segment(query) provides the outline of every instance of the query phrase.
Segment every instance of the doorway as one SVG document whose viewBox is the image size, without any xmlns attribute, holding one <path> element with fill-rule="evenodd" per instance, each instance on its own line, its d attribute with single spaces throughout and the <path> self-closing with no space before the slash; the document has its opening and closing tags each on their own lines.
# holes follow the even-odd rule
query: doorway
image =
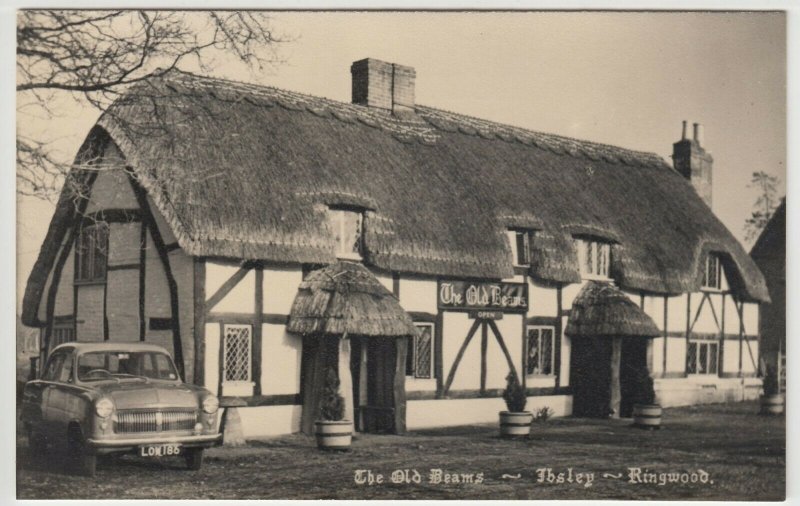
<svg viewBox="0 0 800 506">
<path fill-rule="evenodd" d="M 353 347 L 351 353 L 351 369 L 353 380 L 353 397 L 357 431 L 382 434 L 401 433 L 405 431 L 405 383 L 406 339 L 385 337 L 353 338 Z"/>
<path fill-rule="evenodd" d="M 571 355 L 570 382 L 573 388 L 573 415 L 580 417 L 603 418 L 610 417 L 631 417 L 634 402 L 639 395 L 639 375 L 648 373 L 647 358 L 648 339 L 640 337 L 620 337 L 592 336 L 573 339 Z"/>
</svg>

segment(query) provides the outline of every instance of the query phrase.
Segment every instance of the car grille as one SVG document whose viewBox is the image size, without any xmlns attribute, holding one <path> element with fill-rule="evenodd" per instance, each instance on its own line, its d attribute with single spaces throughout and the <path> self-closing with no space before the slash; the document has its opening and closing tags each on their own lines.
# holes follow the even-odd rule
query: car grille
<svg viewBox="0 0 800 506">
<path fill-rule="evenodd" d="M 118 410 L 113 430 L 117 433 L 135 433 L 192 430 L 197 422 L 197 412 L 193 409 L 168 409 L 164 410 Z"/>
</svg>

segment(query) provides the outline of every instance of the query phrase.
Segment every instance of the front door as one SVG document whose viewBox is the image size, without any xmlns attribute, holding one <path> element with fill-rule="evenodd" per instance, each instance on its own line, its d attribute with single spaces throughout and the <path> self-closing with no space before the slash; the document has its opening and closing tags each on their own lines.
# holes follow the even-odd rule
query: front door
<svg viewBox="0 0 800 506">
<path fill-rule="evenodd" d="M 643 375 L 648 374 L 647 359 L 647 351 L 648 339 L 637 337 L 627 337 L 622 339 L 621 361 L 620 374 L 620 390 L 621 394 L 620 409 L 620 416 L 624 418 L 632 416 L 633 405 L 640 394 L 639 389 L 643 387 L 639 382 Z"/>
<path fill-rule="evenodd" d="M 351 355 L 351 366 L 358 431 L 374 433 L 394 433 L 403 431 L 397 424 L 397 419 L 404 414 L 399 412 L 398 404 L 404 404 L 404 399 L 398 399 L 403 396 L 398 394 L 398 379 L 404 381 L 404 377 L 395 377 L 398 366 L 398 353 L 405 351 L 405 346 L 398 346 L 403 339 L 381 337 L 383 338 L 362 338 L 354 340 Z M 405 363 L 404 356 L 401 363 Z"/>
</svg>

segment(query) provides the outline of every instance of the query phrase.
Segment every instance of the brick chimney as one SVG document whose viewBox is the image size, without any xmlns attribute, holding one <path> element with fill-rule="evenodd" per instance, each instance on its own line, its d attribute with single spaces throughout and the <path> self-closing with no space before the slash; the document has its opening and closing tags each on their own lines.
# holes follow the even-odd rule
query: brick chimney
<svg viewBox="0 0 800 506">
<path fill-rule="evenodd" d="M 713 157 L 703 148 L 703 126 L 698 123 L 693 123 L 693 135 L 692 139 L 687 138 L 687 121 L 683 121 L 681 140 L 673 144 L 673 163 L 675 170 L 689 180 L 698 194 L 711 209 L 712 203 L 712 173 Z"/>
<path fill-rule="evenodd" d="M 371 58 L 355 61 L 351 66 L 352 82 L 352 103 L 385 109 L 396 113 L 413 112 L 415 100 L 414 85 L 416 74 L 414 68 L 386 62 Z"/>
</svg>

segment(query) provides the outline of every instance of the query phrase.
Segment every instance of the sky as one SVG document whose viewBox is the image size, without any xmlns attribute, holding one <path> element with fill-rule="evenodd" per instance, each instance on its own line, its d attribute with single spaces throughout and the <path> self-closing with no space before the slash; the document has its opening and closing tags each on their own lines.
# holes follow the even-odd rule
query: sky
<svg viewBox="0 0 800 506">
<path fill-rule="evenodd" d="M 781 196 L 786 190 L 786 19 L 782 13 L 490 12 L 369 12 L 274 12 L 273 27 L 290 40 L 278 49 L 285 63 L 263 71 L 249 72 L 224 58 L 217 58 L 211 75 L 264 84 L 344 101 L 350 101 L 350 63 L 368 56 L 416 68 L 416 103 L 532 129 L 655 153 L 670 161 L 673 143 L 680 139 L 682 120 L 704 124 L 706 149 L 714 156 L 712 209 L 739 241 L 744 241 L 743 227 L 758 193 L 748 186 L 752 172 L 762 170 L 779 177 Z M 58 102 L 59 116 L 49 119 L 18 116 L 17 130 L 54 139 L 64 161 L 72 158 L 100 112 L 69 99 Z M 17 206 L 17 291 L 20 298 L 53 212 L 52 203 L 22 197 Z"/>
</svg>

